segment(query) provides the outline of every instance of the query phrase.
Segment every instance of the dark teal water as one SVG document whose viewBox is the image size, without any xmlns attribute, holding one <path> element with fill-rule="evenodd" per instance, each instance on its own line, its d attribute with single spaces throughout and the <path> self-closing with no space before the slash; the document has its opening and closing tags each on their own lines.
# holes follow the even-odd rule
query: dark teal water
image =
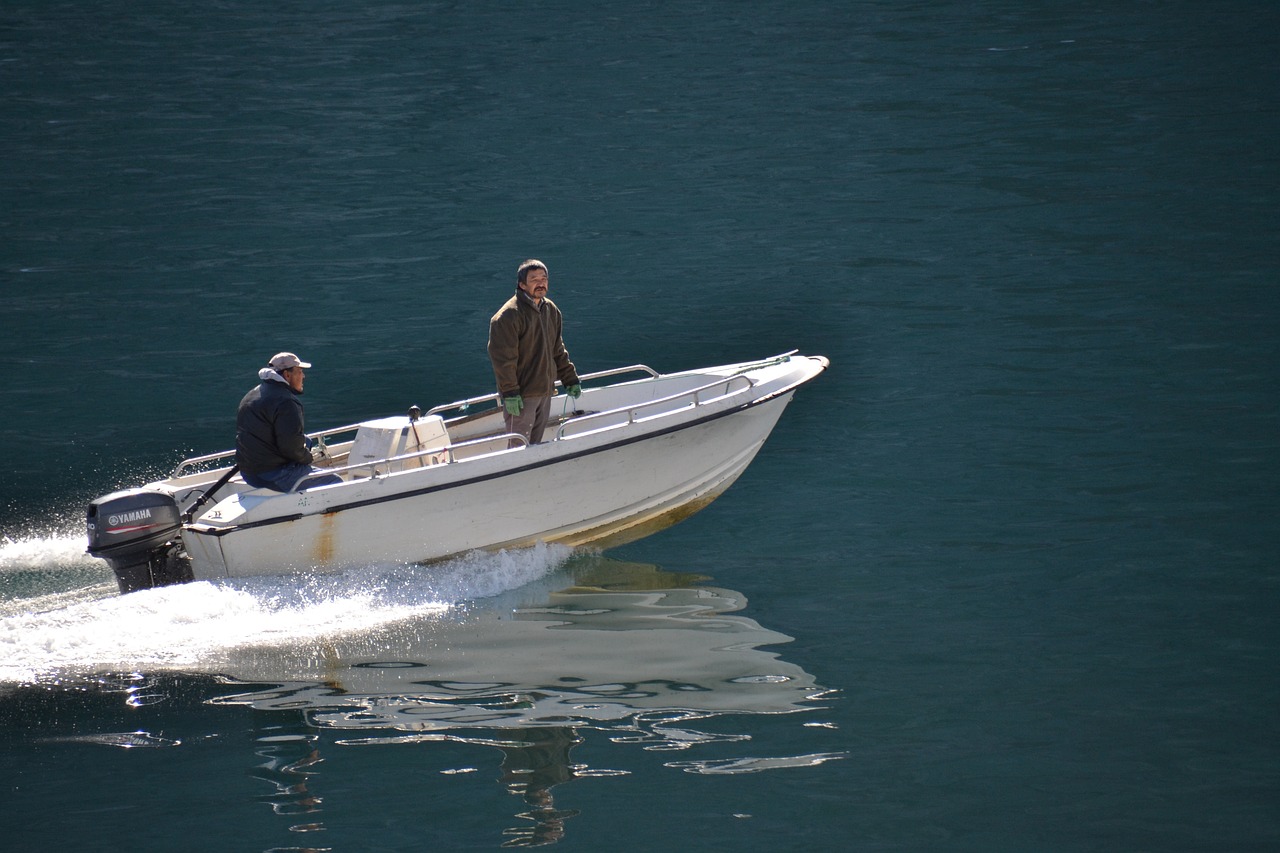
<svg viewBox="0 0 1280 853">
<path fill-rule="evenodd" d="M 1273 3 L 816 2 L 595 4 L 15 2 L 0 9 L 0 400 L 0 438 L 11 451 L 0 486 L 0 803 L 6 850 L 472 850 L 555 842 L 561 849 L 1262 850 L 1280 846 L 1277 676 L 1280 250 L 1276 227 L 1280 12 Z M 81 554 L 85 500 L 163 474 L 185 455 L 229 447 L 234 406 L 267 355 L 289 348 L 309 359 L 308 422 L 318 428 L 488 392 L 485 325 L 525 256 L 545 259 L 580 370 L 643 363 L 668 371 L 798 349 L 831 357 L 832 369 L 798 395 L 759 458 L 725 497 L 686 523 L 600 557 L 548 551 L 460 561 L 436 572 L 380 567 L 336 579 L 193 586 L 119 599 L 105 567 Z"/>
</svg>

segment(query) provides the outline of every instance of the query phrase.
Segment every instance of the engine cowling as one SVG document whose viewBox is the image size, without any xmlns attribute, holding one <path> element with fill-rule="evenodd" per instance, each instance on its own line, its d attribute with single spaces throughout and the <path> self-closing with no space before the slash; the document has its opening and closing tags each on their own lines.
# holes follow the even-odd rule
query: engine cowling
<svg viewBox="0 0 1280 853">
<path fill-rule="evenodd" d="M 190 565 L 180 551 L 181 512 L 174 498 L 169 493 L 143 488 L 136 488 L 112 493 L 96 499 L 88 505 L 86 521 L 89 554 L 106 560 L 113 570 L 122 593 L 191 580 Z"/>
</svg>

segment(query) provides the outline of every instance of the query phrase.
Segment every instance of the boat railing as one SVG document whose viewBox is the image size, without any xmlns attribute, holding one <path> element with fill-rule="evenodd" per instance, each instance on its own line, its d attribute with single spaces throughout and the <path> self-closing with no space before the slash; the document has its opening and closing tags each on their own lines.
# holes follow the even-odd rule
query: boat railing
<svg viewBox="0 0 1280 853">
<path fill-rule="evenodd" d="M 436 406 L 430 409 L 426 414 L 433 415 L 455 410 L 466 413 L 473 406 L 492 401 L 497 402 L 501 396 L 498 392 L 488 394 Z M 652 368 L 642 364 L 636 364 L 628 366 L 601 371 L 580 376 L 580 382 L 584 382 L 634 372 L 641 372 L 646 373 L 652 378 L 660 378 L 661 374 Z M 555 386 L 562 386 L 558 379 Z"/>
<path fill-rule="evenodd" d="M 236 450 L 231 450 L 184 459 L 169 476 L 170 479 L 177 479 L 188 473 L 196 473 L 195 469 L 207 463 L 231 459 L 235 456 Z M 327 429 L 307 434 L 308 438 L 319 441 L 322 447 L 324 439 L 337 434 L 358 431 L 360 423 Z M 210 469 L 205 469 L 200 473 L 207 473 Z"/>
<path fill-rule="evenodd" d="M 190 470 L 194 469 L 203 463 L 232 458 L 235 454 L 234 450 L 185 459 L 178 465 L 170 475 L 170 479 L 178 479 Z"/>
<path fill-rule="evenodd" d="M 406 469 L 405 464 L 413 460 L 445 454 L 448 463 L 458 462 L 456 450 L 499 442 L 504 443 L 500 449 L 467 457 L 473 459 L 524 448 L 529 443 L 525 437 L 517 433 L 497 434 L 374 460 L 364 460 L 356 464 L 350 464 L 339 467 L 320 468 L 298 481 L 287 493 L 297 492 L 308 482 L 317 478 L 348 473 L 368 468 L 371 473 L 355 477 L 344 482 L 348 483 L 380 478 Z M 400 466 L 398 470 L 392 470 L 396 465 Z"/>
<path fill-rule="evenodd" d="M 633 372 L 643 372 L 648 374 L 652 378 L 658 378 L 662 375 L 652 368 L 642 364 L 636 364 L 634 365 L 611 369 L 583 375 L 579 377 L 582 382 Z"/>
<path fill-rule="evenodd" d="M 627 406 L 576 416 L 560 425 L 556 433 L 555 440 L 569 439 L 596 432 L 623 427 L 655 417 L 667 416 L 686 409 L 697 408 L 733 395 L 749 391 L 755 384 L 751 378 L 740 373 L 679 393 Z M 567 435 L 566 430 L 576 430 L 583 425 L 597 424 L 601 421 L 606 421 L 605 425 Z M 658 406 L 665 407 L 660 413 L 642 417 L 641 412 Z M 683 400 L 688 401 L 681 405 L 674 405 Z"/>
<path fill-rule="evenodd" d="M 208 463 L 232 459 L 235 455 L 235 451 L 231 450 L 184 459 L 168 477 L 178 479 L 185 474 L 196 473 L 196 469 Z M 661 378 L 661 373 L 642 363 L 628 366 L 610 369 L 580 376 L 580 380 L 584 382 L 633 372 L 644 373 L 653 378 Z M 497 393 L 484 395 L 433 407 L 426 414 L 433 415 L 452 410 L 464 411 L 475 405 L 490 401 L 497 401 L 501 395 Z M 357 431 L 361 425 L 357 423 L 332 428 L 306 434 L 309 438 L 320 442 L 322 447 L 325 439 L 334 435 Z M 471 442 L 464 442 L 453 446 L 463 446 Z M 491 436 L 480 440 L 491 440 Z"/>
</svg>

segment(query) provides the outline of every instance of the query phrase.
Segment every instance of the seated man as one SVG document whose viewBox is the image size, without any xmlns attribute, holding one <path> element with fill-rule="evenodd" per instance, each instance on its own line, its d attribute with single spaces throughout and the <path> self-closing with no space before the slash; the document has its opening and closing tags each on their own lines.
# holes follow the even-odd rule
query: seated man
<svg viewBox="0 0 1280 853">
<path fill-rule="evenodd" d="M 313 459 L 304 430 L 304 413 L 300 397 L 303 392 L 304 369 L 312 366 L 289 352 L 282 352 L 272 357 L 267 366 L 259 371 L 260 384 L 249 391 L 240 402 L 237 415 L 236 462 L 245 481 L 251 486 L 284 492 L 318 470 L 311 465 Z M 342 482 L 338 476 L 332 474 L 308 479 L 305 488 Z"/>
</svg>

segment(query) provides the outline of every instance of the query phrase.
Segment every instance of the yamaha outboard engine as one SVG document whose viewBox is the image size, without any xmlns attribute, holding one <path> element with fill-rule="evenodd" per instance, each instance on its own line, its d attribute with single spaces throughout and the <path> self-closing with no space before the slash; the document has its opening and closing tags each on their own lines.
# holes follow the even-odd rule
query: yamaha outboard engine
<svg viewBox="0 0 1280 853">
<path fill-rule="evenodd" d="M 122 593 L 192 580 L 190 562 L 182 548 L 180 537 L 181 513 L 173 496 L 163 492 L 136 488 L 112 493 L 96 499 L 89 504 L 87 512 L 88 554 L 106 560 L 113 570 Z"/>
</svg>

